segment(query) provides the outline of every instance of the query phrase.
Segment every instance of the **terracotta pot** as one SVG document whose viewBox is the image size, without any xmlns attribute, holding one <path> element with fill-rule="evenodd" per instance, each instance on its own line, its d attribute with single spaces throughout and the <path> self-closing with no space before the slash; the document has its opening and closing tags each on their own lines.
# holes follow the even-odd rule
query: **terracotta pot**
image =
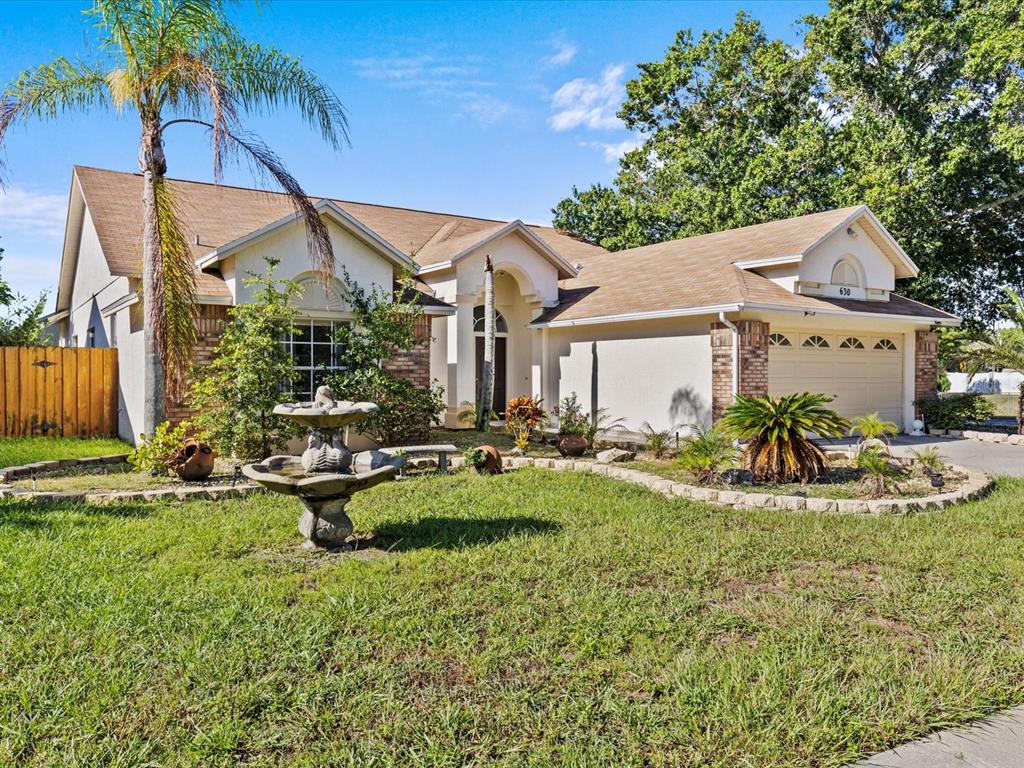
<svg viewBox="0 0 1024 768">
<path fill-rule="evenodd" d="M 175 472 L 183 481 L 195 481 L 204 479 L 210 475 L 214 468 L 215 454 L 210 446 L 193 438 L 187 438 L 184 442 L 183 448 L 179 455 L 179 460 L 172 466 Z"/>
<path fill-rule="evenodd" d="M 494 475 L 502 473 L 502 458 L 500 453 L 497 448 L 491 445 L 484 445 L 479 448 L 484 454 L 484 462 L 479 465 L 473 465 L 478 474 L 485 474 Z"/>
<path fill-rule="evenodd" d="M 573 434 L 567 434 L 563 435 L 559 435 L 557 441 L 557 448 L 560 454 L 564 457 L 581 457 L 586 451 L 588 447 L 587 439 L 583 435 Z"/>
</svg>

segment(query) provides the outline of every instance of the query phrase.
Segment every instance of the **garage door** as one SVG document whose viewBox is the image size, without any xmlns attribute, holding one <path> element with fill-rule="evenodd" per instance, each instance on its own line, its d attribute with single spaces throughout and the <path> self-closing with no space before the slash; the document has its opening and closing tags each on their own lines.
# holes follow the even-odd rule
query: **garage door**
<svg viewBox="0 0 1024 768">
<path fill-rule="evenodd" d="M 773 395 L 790 394 L 796 392 L 821 392 L 835 396 L 831 407 L 847 418 L 862 415 L 877 410 L 882 418 L 893 421 L 902 427 L 903 370 L 901 336 L 853 333 L 802 332 L 779 330 L 770 335 L 769 362 L 769 393 Z"/>
</svg>

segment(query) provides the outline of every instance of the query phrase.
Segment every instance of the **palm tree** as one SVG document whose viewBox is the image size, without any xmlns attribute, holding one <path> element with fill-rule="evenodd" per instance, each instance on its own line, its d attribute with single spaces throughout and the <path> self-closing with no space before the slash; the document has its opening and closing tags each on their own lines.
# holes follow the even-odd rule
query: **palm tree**
<svg viewBox="0 0 1024 768">
<path fill-rule="evenodd" d="M 481 432 L 487 431 L 489 424 L 489 416 L 493 409 L 494 382 L 495 332 L 495 314 L 494 273 L 491 258 L 488 254 L 485 258 L 484 289 L 484 358 L 482 362 L 482 371 L 480 387 L 480 395 L 477 411 L 476 429 Z"/>
<path fill-rule="evenodd" d="M 968 344 L 963 351 L 968 373 L 973 376 L 987 368 L 995 367 L 1024 374 L 1024 303 L 1018 293 L 1010 288 L 1005 288 L 1009 301 L 1000 306 L 1013 323 L 1013 327 L 998 329 L 990 333 L 987 338 Z M 1018 395 L 1017 416 L 1018 432 L 1024 434 L 1024 386 Z"/>
<path fill-rule="evenodd" d="M 141 125 L 138 161 L 143 178 L 143 226 L 142 279 L 145 314 L 145 400 L 144 431 L 149 435 L 164 418 L 165 392 L 182 393 L 196 338 L 196 279 L 187 242 L 175 211 L 172 189 L 165 182 L 164 134 L 171 126 L 188 125 L 208 129 L 212 143 L 212 163 L 215 180 L 220 182 L 224 160 L 230 156 L 247 158 L 251 166 L 280 185 L 304 218 L 311 258 L 326 280 L 334 271 L 334 259 L 327 228 L 297 181 L 289 174 L 277 156 L 257 138 L 242 131 L 240 116 L 284 104 L 295 108 L 335 149 L 348 139 L 344 109 L 332 90 L 303 66 L 298 58 L 245 40 L 224 15 L 229 0 L 97 0 L 87 14 L 94 19 L 106 57 L 101 63 L 89 64 L 62 57 L 21 73 L 0 92 L 0 145 L 8 128 L 27 119 L 56 120 L 71 112 L 102 107 L 136 111 Z"/>
</svg>

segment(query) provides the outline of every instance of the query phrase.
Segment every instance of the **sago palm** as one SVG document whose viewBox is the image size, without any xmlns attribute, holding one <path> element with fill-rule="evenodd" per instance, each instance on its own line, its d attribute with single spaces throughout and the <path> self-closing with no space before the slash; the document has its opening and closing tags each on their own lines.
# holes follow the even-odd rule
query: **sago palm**
<svg viewBox="0 0 1024 768">
<path fill-rule="evenodd" d="M 335 270 L 328 230 L 298 183 L 264 144 L 242 130 L 241 116 L 282 105 L 291 106 L 335 148 L 347 139 L 345 113 L 334 92 L 292 56 L 245 40 L 225 16 L 227 0 L 97 0 L 87 13 L 95 22 L 103 58 L 94 64 L 61 58 L 18 74 L 0 93 L 0 145 L 9 127 L 28 119 L 56 120 L 74 111 L 113 107 L 119 112 L 132 109 L 140 119 L 139 167 L 143 178 L 142 204 L 143 220 L 141 267 L 145 321 L 145 409 L 143 429 L 149 435 L 163 418 L 166 388 L 181 394 L 196 337 L 196 280 L 189 248 L 177 217 L 171 188 L 165 182 L 164 134 L 170 126 L 200 126 L 211 134 L 213 175 L 219 183 L 224 160 L 231 155 L 245 157 L 253 168 L 277 181 L 304 218 L 312 261 L 325 278 Z"/>
<path fill-rule="evenodd" d="M 788 482 L 799 481 L 807 484 L 828 467 L 828 459 L 823 450 L 808 437 L 809 432 L 822 437 L 837 437 L 844 434 L 849 425 L 848 421 L 837 413 L 824 407 L 833 399 L 821 393 L 800 393 L 775 398 L 768 396 L 749 398 L 737 395 L 736 400 L 726 410 L 719 425 L 738 439 L 748 441 L 742 455 L 743 463 L 759 481 Z"/>
<path fill-rule="evenodd" d="M 886 435 L 895 435 L 900 428 L 895 422 L 881 419 L 878 411 L 866 415 L 854 417 L 851 421 L 850 435 L 858 433 L 862 441 L 873 440 L 887 440 Z"/>
<path fill-rule="evenodd" d="M 1015 326 L 994 330 L 985 339 L 968 344 L 964 351 L 964 356 L 968 373 L 973 376 L 985 369 L 994 367 L 1024 374 L 1024 303 L 1018 293 L 1011 289 L 1005 288 L 1009 301 L 1000 306 Z M 1018 432 L 1024 433 L 1024 386 L 1018 395 L 1017 414 Z"/>
</svg>

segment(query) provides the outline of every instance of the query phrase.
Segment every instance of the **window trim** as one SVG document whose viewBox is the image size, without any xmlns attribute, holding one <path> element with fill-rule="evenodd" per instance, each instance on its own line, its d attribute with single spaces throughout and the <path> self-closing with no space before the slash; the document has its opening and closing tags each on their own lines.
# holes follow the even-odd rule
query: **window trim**
<svg viewBox="0 0 1024 768">
<path fill-rule="evenodd" d="M 843 350 L 865 350 L 866 348 L 863 342 L 859 337 L 853 336 L 848 336 L 843 339 L 838 346 L 838 349 Z M 850 342 L 855 342 L 852 344 L 848 343 Z"/>
<path fill-rule="evenodd" d="M 861 283 L 860 272 L 849 258 L 842 258 L 834 264 L 831 274 L 830 280 L 832 285 L 855 288 L 862 288 Z M 840 282 L 837 278 L 837 273 L 841 268 L 845 268 L 852 272 L 854 282 Z"/>
<path fill-rule="evenodd" d="M 832 349 L 831 343 L 823 336 L 819 334 L 811 334 L 805 338 L 801 344 L 801 348 L 816 349 Z M 815 340 L 820 340 L 821 343 L 810 343 Z"/>
<path fill-rule="evenodd" d="M 769 347 L 788 348 L 792 348 L 792 343 L 788 336 L 782 333 L 776 332 L 769 333 Z"/>
</svg>

